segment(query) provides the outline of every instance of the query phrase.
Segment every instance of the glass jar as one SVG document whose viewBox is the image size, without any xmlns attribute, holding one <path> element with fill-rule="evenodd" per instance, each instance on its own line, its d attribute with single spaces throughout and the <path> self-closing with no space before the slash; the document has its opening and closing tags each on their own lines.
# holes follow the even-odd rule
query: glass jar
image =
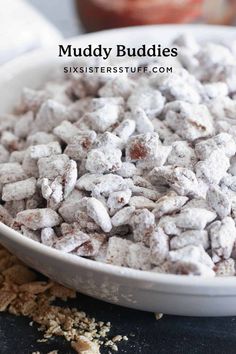
<svg viewBox="0 0 236 354">
<path fill-rule="evenodd" d="M 103 29 L 140 25 L 164 23 L 185 23 L 193 21 L 202 14 L 202 10 L 203 0 L 134 0 L 76 0 L 76 4 L 82 23 L 87 31 L 95 31 Z"/>
</svg>

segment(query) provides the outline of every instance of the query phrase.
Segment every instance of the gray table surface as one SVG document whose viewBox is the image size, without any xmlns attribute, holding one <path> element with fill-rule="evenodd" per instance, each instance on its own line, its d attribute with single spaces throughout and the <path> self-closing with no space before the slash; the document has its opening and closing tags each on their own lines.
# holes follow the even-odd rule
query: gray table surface
<svg viewBox="0 0 236 354">
<path fill-rule="evenodd" d="M 122 343 L 119 347 L 119 353 L 136 354 L 236 354 L 236 317 L 222 318 L 200 318 L 169 316 L 164 316 L 160 321 L 156 321 L 153 314 L 123 308 L 105 303 L 79 294 L 77 299 L 73 300 L 68 303 L 69 306 L 75 306 L 87 312 L 90 316 L 102 321 L 111 321 L 112 325 L 112 335 L 119 334 L 129 336 L 129 341 Z M 37 326 L 29 327 L 29 319 L 21 317 L 15 317 L 4 312 L 0 317 L 0 354 L 30 354 L 34 351 L 38 351 L 42 354 L 45 354 L 52 350 L 57 349 L 59 354 L 68 354 L 73 353 L 68 343 L 60 338 L 55 338 L 46 343 L 38 343 L 37 339 L 41 338 L 41 334 L 36 330 Z M 65 37 L 69 37 L 81 33 L 82 29 L 75 13 L 73 5 L 73 0 L 28 0 L 36 7 L 43 12 L 48 19 L 62 32 Z M 108 353 L 107 350 L 102 349 L 102 354 Z"/>
</svg>

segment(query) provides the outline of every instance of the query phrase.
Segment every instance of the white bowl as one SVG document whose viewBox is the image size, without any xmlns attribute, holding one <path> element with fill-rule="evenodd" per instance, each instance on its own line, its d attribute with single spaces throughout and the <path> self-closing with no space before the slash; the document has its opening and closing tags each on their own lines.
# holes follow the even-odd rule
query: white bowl
<svg viewBox="0 0 236 354">
<path fill-rule="evenodd" d="M 27 264 L 53 279 L 64 285 L 75 289 L 80 292 L 108 302 L 132 308 L 168 314 L 204 316 L 215 316 L 236 315 L 236 277 L 216 278 L 209 278 L 189 276 L 158 274 L 114 266 L 82 258 L 55 250 L 26 238 L 0 222 L 0 240 L 2 244 Z M 221 39 L 229 41 L 236 38 L 236 32 L 234 28 L 202 26 L 192 26 L 168 25 L 166 26 L 153 26 L 122 29 L 84 35 L 70 41 L 75 45 L 98 44 L 110 45 L 115 42 L 134 46 L 149 42 L 168 44 L 177 34 L 185 32 L 192 33 L 199 39 Z M 20 58 L 0 68 L 0 113 L 9 112 L 19 97 L 21 89 L 25 86 L 32 87 L 39 87 L 46 81 L 54 66 L 62 64 L 56 57 L 57 50 L 55 48 L 50 51 L 38 51 Z"/>
</svg>

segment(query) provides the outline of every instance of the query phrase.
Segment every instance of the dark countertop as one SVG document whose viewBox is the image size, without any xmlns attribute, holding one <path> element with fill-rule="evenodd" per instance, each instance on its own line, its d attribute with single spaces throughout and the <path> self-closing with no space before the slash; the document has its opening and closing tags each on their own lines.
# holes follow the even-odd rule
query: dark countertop
<svg viewBox="0 0 236 354">
<path fill-rule="evenodd" d="M 66 305 L 78 307 L 98 320 L 111 321 L 113 329 L 111 334 L 116 335 L 116 334 L 127 335 L 130 339 L 119 344 L 119 354 L 211 354 L 235 354 L 236 350 L 236 318 L 194 318 L 188 317 L 166 316 L 157 321 L 152 313 L 137 311 L 116 306 L 101 302 L 79 294 L 76 300 L 69 301 Z M 70 345 L 60 338 L 51 339 L 46 343 L 36 343 L 37 339 L 42 338 L 42 334 L 36 330 L 36 325 L 29 327 L 30 320 L 22 317 L 15 317 L 4 313 L 0 317 L 0 354 L 30 354 L 34 351 L 38 351 L 42 354 L 47 354 L 49 351 L 58 349 L 60 354 L 73 354 L 74 352 L 70 350 Z M 101 354 L 108 354 L 109 351 L 104 350 Z"/>
<path fill-rule="evenodd" d="M 232 354 L 236 354 L 236 317 L 220 318 L 200 318 L 169 316 L 164 316 L 161 320 L 157 321 L 152 313 L 147 313 L 123 308 L 105 303 L 79 294 L 76 300 L 69 301 L 67 305 L 75 306 L 83 310 L 92 317 L 102 321 L 110 321 L 113 327 L 112 334 L 116 334 L 127 335 L 130 340 L 119 345 L 119 353 L 134 354 L 209 354 Z M 59 354 L 69 354 L 74 352 L 70 350 L 70 345 L 60 338 L 51 339 L 46 343 L 38 343 L 36 340 L 41 338 L 42 334 L 36 330 L 36 325 L 30 328 L 29 324 L 30 320 L 22 317 L 15 317 L 8 314 L 4 313 L 0 315 L 0 354 L 30 354 L 34 351 L 38 351 L 42 354 L 45 354 L 52 350 L 59 350 Z M 74 13 L 72 0 L 30 0 L 30 2 L 43 12 L 63 33 L 67 37 L 75 35 L 82 32 Z M 108 353 L 108 351 L 103 351 L 102 354 Z"/>
</svg>

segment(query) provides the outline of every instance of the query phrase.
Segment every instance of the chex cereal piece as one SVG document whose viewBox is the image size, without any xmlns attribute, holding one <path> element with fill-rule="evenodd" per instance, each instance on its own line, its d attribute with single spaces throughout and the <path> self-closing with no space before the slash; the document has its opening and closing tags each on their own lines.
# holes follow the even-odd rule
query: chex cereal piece
<svg viewBox="0 0 236 354">
<path fill-rule="evenodd" d="M 236 158 L 234 155 L 231 159 L 230 164 L 231 162 L 231 165 L 229 169 L 229 173 L 233 175 L 234 177 L 236 174 Z"/>
<path fill-rule="evenodd" d="M 10 151 L 12 152 L 13 151 L 20 150 L 21 148 L 21 144 L 18 137 L 14 134 L 8 131 L 4 131 L 2 134 L 1 139 L 1 144 Z"/>
<path fill-rule="evenodd" d="M 157 227 L 151 235 L 150 240 L 151 259 L 151 263 L 157 265 L 159 265 L 163 263 L 167 258 L 169 251 L 169 238 L 165 233 L 162 228 L 158 227 Z"/>
<path fill-rule="evenodd" d="M 88 215 L 87 211 L 85 211 L 81 210 L 81 204 L 82 200 L 81 200 L 79 205 L 78 210 L 75 211 L 75 216 L 73 220 L 77 222 L 79 226 L 79 228 L 85 232 L 89 232 L 87 233 L 94 232 L 101 232 L 101 229 L 99 225 L 95 223 L 95 221 Z"/>
<path fill-rule="evenodd" d="M 10 201 L 5 203 L 4 205 L 5 209 L 7 209 L 10 214 L 15 218 L 17 214 L 18 213 L 26 209 L 26 204 L 25 200 L 21 200 L 17 201 L 17 200 L 15 201 Z"/>
<path fill-rule="evenodd" d="M 183 275 L 190 275 L 208 277 L 214 277 L 215 275 L 215 271 L 209 267 L 197 261 L 187 261 L 183 260 L 182 262 L 181 260 L 171 265 L 170 269 L 172 273 Z"/>
<path fill-rule="evenodd" d="M 230 191 L 230 190 L 234 192 L 236 191 L 236 176 L 233 176 L 229 174 L 226 174 L 225 177 L 222 178 L 221 183 L 221 187 L 224 189 L 226 186 L 229 191 Z"/>
<path fill-rule="evenodd" d="M 129 203 L 132 194 L 131 191 L 129 189 L 122 191 L 114 192 L 110 194 L 107 201 L 107 205 L 112 215 L 118 210 L 125 206 L 125 205 Z"/>
<path fill-rule="evenodd" d="M 24 172 L 28 175 L 26 176 L 38 178 L 39 176 L 39 172 L 37 162 L 37 160 L 31 158 L 30 153 L 30 148 L 28 148 L 25 152 L 24 157 L 22 163 L 22 165 Z"/>
<path fill-rule="evenodd" d="M 47 206 L 52 209 L 55 210 L 57 210 L 60 206 L 63 199 L 63 188 L 60 177 L 58 177 L 54 179 L 50 186 L 51 191 L 52 191 L 48 200 Z"/>
<path fill-rule="evenodd" d="M 78 134 L 73 137 L 72 136 L 64 152 L 66 154 L 71 158 L 77 161 L 77 160 L 81 160 L 87 156 L 88 151 L 92 148 L 93 144 L 96 139 L 97 135 L 94 131 L 89 131 Z"/>
<path fill-rule="evenodd" d="M 32 178 L 27 179 L 22 181 L 11 183 L 4 185 L 2 193 L 2 200 L 7 201 L 20 200 L 28 198 L 34 195 L 34 194 L 36 190 L 36 179 L 32 177 Z"/>
<path fill-rule="evenodd" d="M 88 214 L 95 222 L 97 224 L 101 227 L 104 232 L 110 232 L 112 228 L 110 217 L 105 207 L 104 206 L 98 199 L 94 198 L 88 198 L 87 201 L 87 212 Z"/>
<path fill-rule="evenodd" d="M 74 188 L 76 184 L 78 172 L 77 169 L 77 165 L 75 161 L 71 160 L 66 165 L 64 173 L 62 177 L 63 181 L 64 193 L 64 198 L 67 198 L 74 189 Z"/>
<path fill-rule="evenodd" d="M 216 276 L 234 276 L 235 274 L 235 260 L 231 258 L 228 258 L 230 259 L 220 261 L 220 262 L 216 264 L 215 268 L 216 274 Z"/>
<path fill-rule="evenodd" d="M 121 110 L 120 102 L 117 100 L 118 101 L 113 100 L 113 102 L 107 98 L 108 99 L 103 98 L 97 99 L 99 101 L 94 101 L 94 106 L 98 106 L 91 112 L 86 113 L 84 118 L 88 121 L 93 128 L 93 129 L 98 131 L 99 132 L 104 132 L 118 121 Z"/>
<path fill-rule="evenodd" d="M 212 269 L 214 267 L 214 263 L 210 257 L 205 251 L 201 245 L 196 246 L 190 245 L 191 246 L 186 246 L 180 249 L 174 251 L 170 251 L 168 256 L 171 261 L 174 262 L 182 262 L 182 261 L 190 263 L 200 263 Z"/>
<path fill-rule="evenodd" d="M 10 154 L 8 150 L 2 145 L 0 145 L 0 163 L 8 162 L 9 160 L 9 156 Z"/>
<path fill-rule="evenodd" d="M 129 207 L 125 207 L 120 210 L 112 217 L 111 222 L 112 220 L 112 225 L 116 227 L 127 224 L 131 223 L 130 222 L 130 218 L 133 214 L 135 210 L 135 207 L 131 206 Z"/>
<path fill-rule="evenodd" d="M 221 259 L 221 258 L 226 259 L 228 259 L 231 255 L 236 238 L 236 229 L 235 224 L 232 218 L 231 217 L 227 217 L 220 221 L 216 221 L 210 225 L 209 231 L 210 235 L 212 254 L 213 252 L 213 259 L 217 261 Z"/>
<path fill-rule="evenodd" d="M 9 162 L 6 163 L 1 163 L 0 166 L 0 184 L 4 184 L 9 183 L 20 181 L 26 178 L 26 175 L 22 167 L 19 163 Z"/>
<path fill-rule="evenodd" d="M 136 186 L 155 190 L 155 188 L 150 182 L 148 179 L 143 177 L 139 175 L 134 175 L 132 179 L 132 185 L 133 183 Z M 131 180 L 129 180 L 130 181 L 131 183 Z"/>
<path fill-rule="evenodd" d="M 147 209 L 152 210 L 156 207 L 156 203 L 155 203 L 151 200 L 145 197 L 141 196 L 132 196 L 129 201 L 129 205 L 135 207 L 137 209 L 143 209 L 143 208 Z"/>
<path fill-rule="evenodd" d="M 35 241 L 40 242 L 40 231 L 35 231 L 31 230 L 23 225 L 20 228 L 21 233 L 28 238 Z"/>
<path fill-rule="evenodd" d="M 58 141 L 58 139 L 55 135 L 41 131 L 38 131 L 38 132 L 30 134 L 27 138 L 26 141 L 27 146 L 37 145 L 46 144 L 47 144 L 54 141 Z"/>
<path fill-rule="evenodd" d="M 176 165 L 180 167 L 192 168 L 195 164 L 197 162 L 197 158 L 194 150 L 187 141 L 176 141 L 172 143 L 172 148 L 169 155 L 168 156 L 167 163 L 170 165 Z"/>
<path fill-rule="evenodd" d="M 156 151 L 155 156 L 151 156 L 144 160 L 140 160 L 137 162 L 137 166 L 139 169 L 146 170 L 148 169 L 149 170 L 155 167 L 163 166 L 166 162 L 169 155 L 172 149 L 172 147 L 163 145 L 160 144 L 158 149 Z"/>
<path fill-rule="evenodd" d="M 29 149 L 29 153 L 31 158 L 36 160 L 41 158 L 44 157 L 48 157 L 52 155 L 62 154 L 60 153 L 62 152 L 60 144 L 57 142 L 51 142 L 51 143 L 39 145 L 35 145 L 30 148 Z"/>
<path fill-rule="evenodd" d="M 229 215 L 231 211 L 231 208 L 232 202 L 227 194 L 218 186 L 212 185 L 209 189 L 207 193 L 207 200 L 209 204 L 217 213 L 221 219 Z"/>
<path fill-rule="evenodd" d="M 63 121 L 68 119 L 69 121 L 69 112 L 68 110 L 64 105 L 57 102 L 53 100 L 46 100 L 41 106 L 37 114 L 35 121 L 35 126 L 40 130 L 44 132 L 50 132 L 58 125 Z"/>
<path fill-rule="evenodd" d="M 36 281 L 32 282 L 26 283 L 22 285 L 20 285 L 19 290 L 23 292 L 28 292 L 31 294 L 37 294 L 42 293 L 49 289 L 53 286 L 53 283 L 48 283 L 45 281 Z"/>
<path fill-rule="evenodd" d="M 29 198 L 26 199 L 26 209 L 34 209 L 40 207 L 42 207 L 44 203 L 44 200 L 41 194 L 39 189 L 37 188 L 36 187 L 36 191 L 34 195 Z"/>
<path fill-rule="evenodd" d="M 204 160 L 213 152 L 217 150 L 220 150 L 224 152 L 227 157 L 231 157 L 235 155 L 236 149 L 236 144 L 233 138 L 230 134 L 226 133 L 221 133 L 209 139 L 205 140 L 203 140 L 196 144 L 195 149 L 196 154 L 199 159 Z"/>
<path fill-rule="evenodd" d="M 14 134 L 19 138 L 25 138 L 30 134 L 32 127 L 34 119 L 33 112 L 30 111 L 20 117 L 17 121 L 14 128 Z"/>
<path fill-rule="evenodd" d="M 91 340 L 86 337 L 81 335 L 77 340 L 72 342 L 72 347 L 77 353 L 82 354 L 99 354 L 100 352 L 99 347 L 97 343 L 93 343 Z"/>
<path fill-rule="evenodd" d="M 217 82 L 213 83 L 208 83 L 203 85 L 204 91 L 206 92 L 204 92 L 207 97 L 206 99 L 210 99 L 219 98 L 223 96 L 227 96 L 229 93 L 229 89 L 226 83 L 222 82 Z"/>
<path fill-rule="evenodd" d="M 161 217 L 158 223 L 158 226 L 162 228 L 167 235 L 171 235 L 172 236 L 176 235 L 180 235 L 182 231 L 181 228 L 176 226 L 176 219 L 175 215 L 171 216 L 165 216 Z"/>
<path fill-rule="evenodd" d="M 68 233 L 65 237 L 65 235 L 61 238 L 57 240 L 54 244 L 54 246 L 55 248 L 64 252 L 71 252 L 82 245 L 84 243 L 89 240 L 89 236 L 82 232 L 83 231 L 78 231 L 75 233 Z"/>
<path fill-rule="evenodd" d="M 60 215 L 61 215 L 65 222 L 70 223 L 74 221 L 76 221 L 76 214 L 80 206 L 81 199 L 85 196 L 82 191 L 76 190 L 74 189 L 66 199 L 62 202 L 58 211 Z"/>
<path fill-rule="evenodd" d="M 157 167 L 152 170 L 149 175 L 152 182 L 154 184 L 158 182 L 159 184 L 162 180 L 164 184 L 169 184 L 174 191 L 183 196 L 192 196 L 196 195 L 199 187 L 198 181 L 195 174 L 192 170 L 183 167 L 167 166 Z"/>
<path fill-rule="evenodd" d="M 131 217 L 129 222 L 133 230 L 133 236 L 135 241 L 137 242 L 141 241 L 145 243 L 146 244 L 150 243 L 149 242 L 150 237 L 154 229 L 155 225 L 155 218 L 153 214 L 149 210 L 145 209 L 137 209 L 139 210 L 135 210 L 135 211 Z"/>
<path fill-rule="evenodd" d="M 213 152 L 203 161 L 198 162 L 195 167 L 197 177 L 204 180 L 205 181 L 210 184 L 218 184 L 222 178 L 226 175 L 226 173 L 229 168 L 230 164 L 229 159 L 221 150 L 218 150 Z"/>
<path fill-rule="evenodd" d="M 44 205 L 44 201 L 42 196 L 41 195 L 39 190 L 37 188 L 36 191 L 34 195 L 29 198 L 28 197 L 25 201 L 25 205 L 26 209 L 35 209 L 43 206 Z"/>
<path fill-rule="evenodd" d="M 137 135 L 129 140 L 126 150 L 126 155 L 127 161 L 135 161 L 148 159 L 153 158 L 156 156 L 156 151 L 158 150 L 159 144 L 159 137 L 157 133 L 147 133 L 145 134 Z"/>
<path fill-rule="evenodd" d="M 113 236 L 109 238 L 108 242 L 108 246 L 106 254 L 106 262 L 112 264 L 116 265 L 125 266 L 127 265 L 127 261 L 128 247 L 133 243 L 130 241 L 119 237 Z"/>
<path fill-rule="evenodd" d="M 181 140 L 179 136 L 179 139 L 175 139 L 177 135 L 173 133 L 171 129 L 167 127 L 165 121 L 162 121 L 157 118 L 152 119 L 152 123 L 154 127 L 154 131 L 156 131 L 159 135 L 160 140 L 165 143 L 168 144 L 177 140 Z M 174 136 L 174 140 L 172 141 L 173 136 Z"/>
<path fill-rule="evenodd" d="M 92 187 L 92 191 L 96 194 L 101 194 L 106 197 L 107 197 L 111 194 L 110 193 L 122 190 L 129 188 L 128 182 L 120 176 L 113 174 L 106 174 L 101 176 L 95 181 L 95 185 L 94 187 L 90 186 Z"/>
<path fill-rule="evenodd" d="M 98 92 L 100 97 L 124 97 L 122 98 L 126 99 L 129 97 L 132 92 L 132 90 L 135 85 L 133 81 L 131 80 L 126 76 L 122 75 L 123 76 L 117 76 L 113 79 L 110 80 L 105 83 L 105 85 L 100 88 Z"/>
<path fill-rule="evenodd" d="M 12 292 L 13 291 L 1 291 L 0 296 L 0 312 L 4 312 L 10 304 L 17 296 L 17 294 Z"/>
<path fill-rule="evenodd" d="M 134 120 L 129 119 L 125 119 L 117 126 L 113 132 L 114 133 L 119 137 L 123 140 L 121 141 L 127 142 L 130 137 L 135 132 L 136 124 Z"/>
<path fill-rule="evenodd" d="M 134 164 L 130 162 L 122 162 L 120 169 L 117 170 L 116 173 L 121 176 L 125 178 L 129 178 L 134 176 L 139 173 L 137 168 L 136 168 L 135 164 Z"/>
<path fill-rule="evenodd" d="M 191 104 L 186 102 L 178 101 L 173 101 L 175 102 L 168 103 L 165 108 L 166 113 L 166 117 L 165 121 L 168 126 L 177 134 L 183 138 L 189 141 L 193 141 L 199 138 L 210 137 L 213 133 L 214 135 L 213 119 L 209 111 L 205 105 Z"/>
<path fill-rule="evenodd" d="M 80 256 L 87 257 L 93 257 L 98 256 L 99 253 L 101 248 L 105 243 L 107 240 L 107 238 L 105 234 L 97 233 L 90 234 L 92 233 L 89 234 L 90 239 L 84 243 L 76 250 L 76 254 Z"/>
<path fill-rule="evenodd" d="M 60 218 L 58 214 L 53 210 L 49 208 L 44 208 L 42 209 L 38 209 L 26 210 L 18 213 L 16 217 L 16 221 L 20 224 L 24 225 L 30 229 L 35 230 L 42 229 L 46 227 L 53 227 L 59 224 L 60 222 Z"/>
<path fill-rule="evenodd" d="M 95 143 L 94 142 L 94 147 L 104 149 L 112 149 L 110 148 L 119 149 L 123 149 L 124 147 L 124 143 L 121 138 L 117 136 L 113 133 L 109 132 L 104 132 L 104 133 L 97 136 L 97 139 Z"/>
<path fill-rule="evenodd" d="M 92 173 L 99 173 L 114 172 L 117 170 L 119 170 L 122 164 L 121 159 L 122 154 L 121 150 L 112 148 L 108 150 L 109 149 L 105 149 L 99 148 L 101 149 L 93 149 L 89 152 L 87 156 L 86 167 L 87 170 Z"/>
<path fill-rule="evenodd" d="M 10 226 L 11 225 L 13 220 L 11 215 L 1 204 L 0 207 L 0 222 L 2 222 L 8 226 Z"/>
<path fill-rule="evenodd" d="M 67 288 L 63 286 L 60 284 L 56 283 L 52 283 L 52 285 L 50 288 L 50 294 L 62 300 L 66 301 L 69 299 L 74 299 L 76 296 L 76 292 L 72 289 Z"/>
<path fill-rule="evenodd" d="M 180 214 L 176 215 L 175 220 L 175 222 L 176 226 L 185 229 L 193 229 L 200 230 L 204 229 L 206 225 L 216 219 L 216 213 L 212 211 L 200 208 L 185 208 Z"/>
<path fill-rule="evenodd" d="M 131 109 L 132 110 L 136 109 L 137 107 L 141 108 L 149 115 L 153 116 L 157 115 L 161 113 L 164 107 L 165 99 L 159 91 L 152 88 L 146 85 L 144 86 L 140 86 L 135 89 L 131 95 L 128 100 L 128 105 Z"/>
<path fill-rule="evenodd" d="M 20 105 L 21 110 L 26 112 L 28 111 L 37 112 L 40 107 L 44 101 L 48 98 L 49 98 L 47 93 L 43 90 L 36 90 L 38 91 L 28 88 L 24 88 L 22 92 L 21 101 L 21 107 Z"/>
<path fill-rule="evenodd" d="M 176 38 L 173 43 L 183 48 L 188 48 L 191 52 L 193 54 L 197 54 L 200 49 L 200 48 L 199 44 L 191 34 L 187 33 L 183 33 Z"/>
<path fill-rule="evenodd" d="M 41 191 L 43 198 L 47 199 L 45 200 L 49 200 L 49 199 L 51 196 L 53 192 L 53 191 L 50 185 L 50 182 L 48 178 L 43 178 L 41 181 Z"/>
<path fill-rule="evenodd" d="M 21 164 L 23 162 L 26 152 L 26 150 L 22 150 L 20 151 L 13 151 L 10 155 L 9 162 L 16 162 Z M 4 162 L 6 161 L 1 161 Z"/>
<path fill-rule="evenodd" d="M 59 125 L 54 128 L 53 132 L 56 136 L 62 140 L 67 143 L 69 143 L 74 136 L 80 133 L 80 130 L 73 124 L 68 121 L 64 120 L 66 121 L 62 121 L 60 125 Z"/>
<path fill-rule="evenodd" d="M 151 133 L 154 132 L 154 127 L 152 122 L 148 117 L 144 110 L 140 108 L 139 108 L 133 111 L 133 119 L 135 120 L 136 124 L 136 129 L 139 134 Z"/>
<path fill-rule="evenodd" d="M 130 189 L 131 189 L 133 195 L 141 196 L 154 201 L 158 200 L 160 196 L 160 192 L 157 191 L 152 188 L 147 188 L 134 185 L 132 181 L 131 183 L 128 184 Z"/>
<path fill-rule="evenodd" d="M 18 119 L 18 117 L 12 114 L 1 114 L 0 117 L 0 131 L 1 133 L 7 130 L 13 130 L 14 126 L 16 123 Z"/>
<path fill-rule="evenodd" d="M 53 228 L 49 227 L 48 227 L 41 229 L 41 240 L 42 244 L 46 245 L 47 246 L 52 247 L 55 242 L 56 242 L 57 238 L 56 234 Z"/>
<path fill-rule="evenodd" d="M 153 211 L 154 215 L 158 218 L 159 218 L 166 214 L 171 214 L 180 210 L 183 205 L 188 201 L 188 197 L 183 196 L 179 196 L 174 192 L 170 192 L 170 193 L 158 199 L 157 203 L 155 204 L 155 208 Z"/>
<path fill-rule="evenodd" d="M 44 157 L 39 159 L 38 162 L 39 176 L 40 178 L 44 178 L 53 179 L 60 175 L 62 176 L 68 162 L 69 162 L 69 158 L 67 155 L 63 154 L 58 154 L 60 155 L 52 155 L 48 157 Z"/>
<path fill-rule="evenodd" d="M 7 282 L 14 282 L 15 284 L 22 285 L 24 284 L 35 280 L 37 276 L 36 275 L 36 274 L 25 266 L 20 264 L 16 264 L 11 267 L 3 271 L 2 273 L 4 276 Z"/>
<path fill-rule="evenodd" d="M 150 255 L 150 249 L 146 247 L 141 243 L 133 243 L 128 246 L 128 248 L 126 258 L 126 263 L 128 267 L 136 269 L 145 270 L 150 270 L 151 268 Z"/>
<path fill-rule="evenodd" d="M 182 248 L 189 245 L 194 245 L 199 246 L 197 245 L 202 245 L 205 250 L 209 249 L 209 245 L 210 245 L 209 241 L 208 232 L 204 230 L 189 230 L 182 233 L 178 236 L 172 237 L 170 241 L 170 248 L 173 250 Z"/>
<path fill-rule="evenodd" d="M 177 73 L 173 73 L 165 75 L 164 76 L 160 84 L 159 83 L 159 88 L 161 92 L 168 100 L 190 102 L 188 103 L 196 104 L 200 103 L 201 98 L 199 93 L 198 92 L 198 88 L 190 84 L 187 80 L 183 80 L 183 76 L 181 74 L 183 73 L 177 71 Z"/>
</svg>

